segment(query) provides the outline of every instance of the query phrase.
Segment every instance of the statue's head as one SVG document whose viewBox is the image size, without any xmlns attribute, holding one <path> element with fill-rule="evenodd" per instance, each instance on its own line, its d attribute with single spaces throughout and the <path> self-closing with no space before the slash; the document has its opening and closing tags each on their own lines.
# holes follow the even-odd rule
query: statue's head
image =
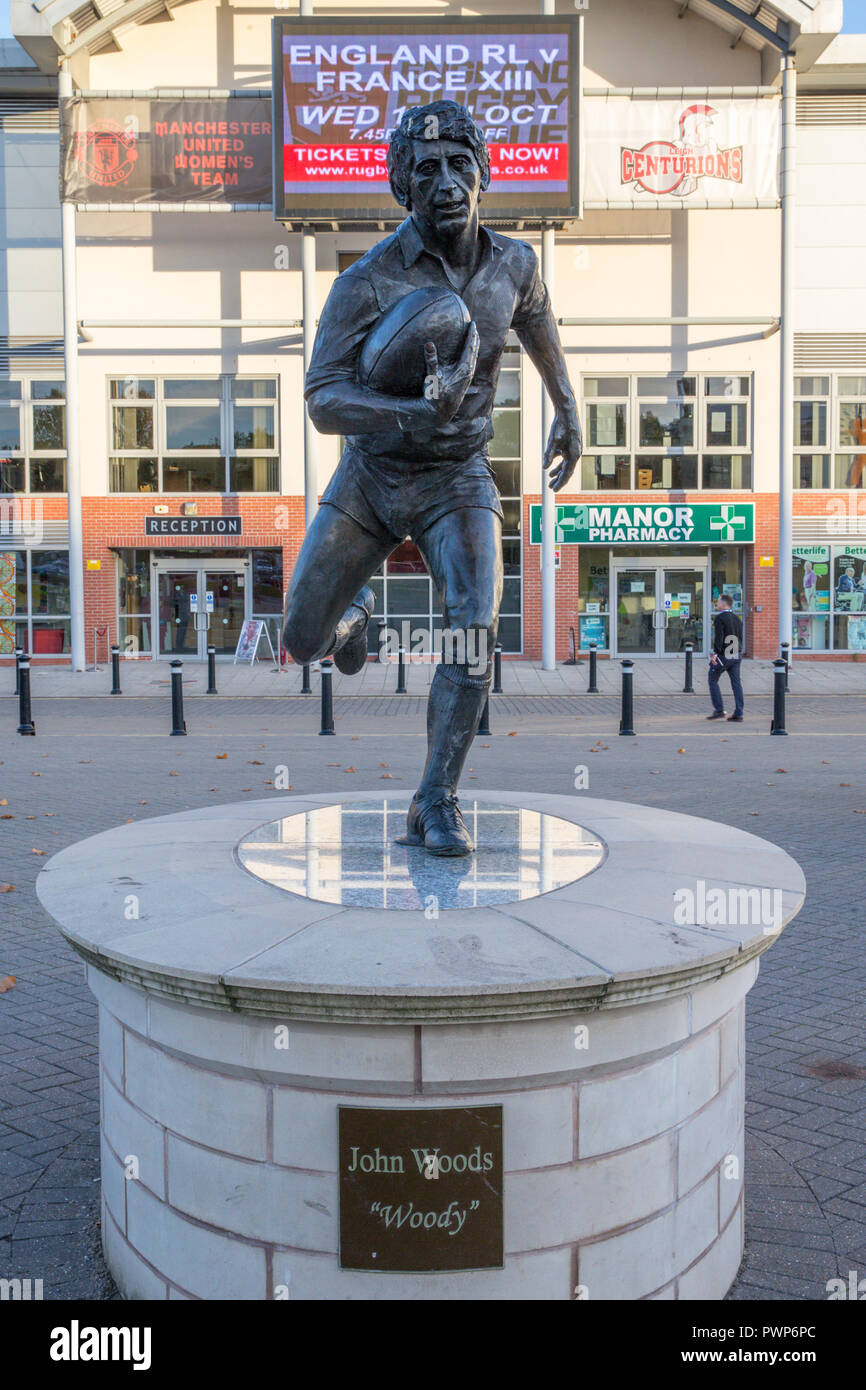
<svg viewBox="0 0 866 1390">
<path fill-rule="evenodd" d="M 417 213 L 435 230 L 444 235 L 455 235 L 472 217 L 481 195 L 490 183 L 489 153 L 484 135 L 467 110 L 456 102 L 445 100 L 411 108 L 405 113 L 391 139 L 387 160 L 391 191 L 399 204 Z"/>
</svg>

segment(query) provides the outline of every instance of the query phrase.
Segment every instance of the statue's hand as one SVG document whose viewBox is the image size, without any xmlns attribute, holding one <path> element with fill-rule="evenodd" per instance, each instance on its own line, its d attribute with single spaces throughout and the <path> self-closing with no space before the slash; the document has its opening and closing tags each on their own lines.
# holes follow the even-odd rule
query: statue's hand
<svg viewBox="0 0 866 1390">
<path fill-rule="evenodd" d="M 571 478 L 582 452 L 583 446 L 581 429 L 576 410 L 573 407 L 557 411 L 544 452 L 543 467 L 545 471 L 552 468 L 557 457 L 562 460 L 550 475 L 549 485 L 552 490 L 559 491 Z"/>
<path fill-rule="evenodd" d="M 479 348 L 479 335 L 474 322 L 469 325 L 461 354 L 453 364 L 444 368 L 439 366 L 437 349 L 433 342 L 425 343 L 425 357 L 426 373 L 424 387 L 424 397 L 430 406 L 435 419 L 442 423 L 449 421 L 456 413 L 474 376 Z"/>
</svg>

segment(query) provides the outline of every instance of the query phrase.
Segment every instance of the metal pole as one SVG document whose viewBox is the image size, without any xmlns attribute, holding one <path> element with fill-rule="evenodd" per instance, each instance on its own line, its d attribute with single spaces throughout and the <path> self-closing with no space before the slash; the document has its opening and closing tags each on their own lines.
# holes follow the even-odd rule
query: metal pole
<svg viewBox="0 0 866 1390">
<path fill-rule="evenodd" d="M 486 736 L 491 736 L 491 731 L 489 721 L 489 694 L 487 695 L 477 731 L 477 735 Z"/>
<path fill-rule="evenodd" d="M 542 669 L 552 671 L 556 668 L 555 561 L 555 538 L 556 498 L 548 484 L 548 475 L 541 469 L 542 513 Z M 541 237 L 541 274 L 553 302 L 554 296 L 554 272 L 555 232 L 552 227 L 543 227 Z M 542 405 L 542 433 L 541 448 L 543 454 L 554 416 L 553 406 L 547 393 L 543 388 Z M 556 16 L 556 0 L 542 0 L 542 15 Z"/>
<path fill-rule="evenodd" d="M 32 719 L 30 687 L 30 665 L 29 656 L 25 653 L 19 664 L 19 724 L 17 732 L 21 735 L 35 736 L 35 725 Z"/>
<path fill-rule="evenodd" d="M 61 205 L 61 219 L 66 432 L 70 610 L 70 638 L 71 666 L 74 671 L 83 671 L 86 664 L 83 565 L 82 492 L 80 461 L 80 409 L 79 405 L 76 246 L 76 212 L 74 203 L 65 200 Z M 63 61 L 60 66 L 58 92 L 61 99 L 72 96 L 73 84 L 67 61 Z"/>
<path fill-rule="evenodd" d="M 693 680 L 693 643 L 685 643 L 685 677 L 683 693 L 694 693 Z"/>
<path fill-rule="evenodd" d="M 217 694 L 215 659 L 215 647 L 209 645 L 207 649 L 208 665 L 208 683 L 207 694 Z"/>
<path fill-rule="evenodd" d="M 182 669 L 183 662 L 178 658 L 171 660 L 171 687 L 172 721 L 171 736 L 186 736 L 186 727 L 183 712 Z"/>
<path fill-rule="evenodd" d="M 633 677 L 633 662 L 629 659 L 622 661 L 622 669 L 621 719 L 618 733 L 622 736 L 634 736 Z"/>
<path fill-rule="evenodd" d="M 314 229 L 304 226 L 301 235 L 302 269 L 303 362 L 305 378 L 310 362 L 316 325 L 315 300 L 316 247 Z M 316 442 L 315 431 L 305 402 L 302 406 L 304 427 L 304 473 L 305 529 L 309 530 L 316 513 L 318 504 L 318 483 Z"/>
<path fill-rule="evenodd" d="M 780 394 L 778 629 L 778 642 L 791 640 L 793 625 L 792 597 L 793 579 L 793 358 L 794 336 L 793 310 L 794 274 L 794 215 L 796 148 L 796 99 L 797 81 L 796 60 L 794 54 L 785 54 L 782 60 L 781 157 L 780 163 L 781 225 Z"/>
<path fill-rule="evenodd" d="M 301 694 L 312 694 L 310 668 L 309 664 L 302 665 L 302 679 Z"/>
<path fill-rule="evenodd" d="M 16 677 L 16 681 L 14 694 L 17 696 L 19 693 L 20 680 L 19 673 L 20 663 L 25 657 L 25 653 L 24 649 L 19 647 L 15 649 Z"/>
<path fill-rule="evenodd" d="M 320 735 L 335 735 L 333 710 L 332 677 L 333 663 L 327 658 L 320 663 L 321 683 L 321 720 Z"/>
<path fill-rule="evenodd" d="M 773 717 L 771 725 L 771 735 L 783 736 L 788 734 L 785 725 L 786 720 L 785 699 L 785 662 L 780 658 L 774 661 L 774 696 Z"/>
<path fill-rule="evenodd" d="M 120 649 L 118 645 L 112 645 L 111 650 L 112 682 L 112 688 L 110 693 L 113 695 L 122 695 L 120 684 Z"/>
<path fill-rule="evenodd" d="M 502 650 L 501 645 L 497 644 L 494 649 L 493 693 L 502 693 Z"/>
<path fill-rule="evenodd" d="M 591 641 L 589 649 L 589 680 L 587 693 L 599 693 L 597 683 L 597 643 Z"/>
<path fill-rule="evenodd" d="M 791 644 L 788 642 L 781 642 L 781 658 L 785 664 L 785 691 L 788 692 L 789 688 L 789 672 L 790 652 Z"/>
<path fill-rule="evenodd" d="M 407 693 L 405 673 L 404 648 L 401 644 L 398 651 L 398 678 L 397 682 L 396 693 Z"/>
</svg>

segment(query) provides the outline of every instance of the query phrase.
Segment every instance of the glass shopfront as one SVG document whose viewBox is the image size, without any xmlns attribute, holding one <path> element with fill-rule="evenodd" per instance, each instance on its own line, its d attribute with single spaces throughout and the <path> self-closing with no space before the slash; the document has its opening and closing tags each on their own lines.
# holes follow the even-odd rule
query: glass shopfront
<svg viewBox="0 0 866 1390">
<path fill-rule="evenodd" d="M 70 641 L 69 563 L 67 550 L 26 548 L 0 549 L 0 656 L 11 656 L 16 647 L 21 647 L 35 658 L 68 654 Z"/>
<path fill-rule="evenodd" d="M 661 657 L 681 654 L 690 642 L 696 654 L 707 654 L 715 602 L 721 593 L 730 594 L 735 612 L 744 615 L 744 552 L 742 547 L 700 547 L 660 548 L 651 554 L 634 547 L 604 548 L 582 545 L 579 554 L 579 649 L 586 652 L 592 642 L 615 657 Z"/>
<path fill-rule="evenodd" d="M 858 653 L 866 650 L 866 544 L 847 543 L 795 545 L 793 552 L 793 624 L 792 643 L 794 651 L 809 652 L 833 651 Z"/>
</svg>

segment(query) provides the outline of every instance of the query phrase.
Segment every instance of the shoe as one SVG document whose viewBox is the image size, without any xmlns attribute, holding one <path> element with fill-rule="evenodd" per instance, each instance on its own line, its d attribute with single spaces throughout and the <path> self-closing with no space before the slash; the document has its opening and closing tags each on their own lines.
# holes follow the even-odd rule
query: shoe
<svg viewBox="0 0 866 1390">
<path fill-rule="evenodd" d="M 714 713 L 706 717 L 708 721 L 724 719 L 726 718 L 724 711 Z"/>
<path fill-rule="evenodd" d="M 727 722 L 743 722 L 744 718 L 742 714 L 735 714 L 727 718 Z"/>
<path fill-rule="evenodd" d="M 442 856 L 468 855 L 474 851 L 474 844 L 464 823 L 455 794 L 443 794 L 431 800 L 425 798 L 420 801 L 413 799 L 408 812 L 406 835 L 397 838 L 396 843 L 411 846 L 422 846 L 431 854 Z"/>
<path fill-rule="evenodd" d="M 375 607 L 375 597 L 369 586 L 364 586 L 357 595 L 337 627 L 337 640 L 339 645 L 333 655 L 334 663 L 340 672 L 347 675 L 357 674 L 366 664 L 368 649 L 367 629 L 370 617 Z M 347 626 L 352 634 L 340 642 L 341 630 Z M 353 608 L 364 617 L 359 630 L 355 631 L 356 625 L 362 620 L 352 612 Z"/>
</svg>

